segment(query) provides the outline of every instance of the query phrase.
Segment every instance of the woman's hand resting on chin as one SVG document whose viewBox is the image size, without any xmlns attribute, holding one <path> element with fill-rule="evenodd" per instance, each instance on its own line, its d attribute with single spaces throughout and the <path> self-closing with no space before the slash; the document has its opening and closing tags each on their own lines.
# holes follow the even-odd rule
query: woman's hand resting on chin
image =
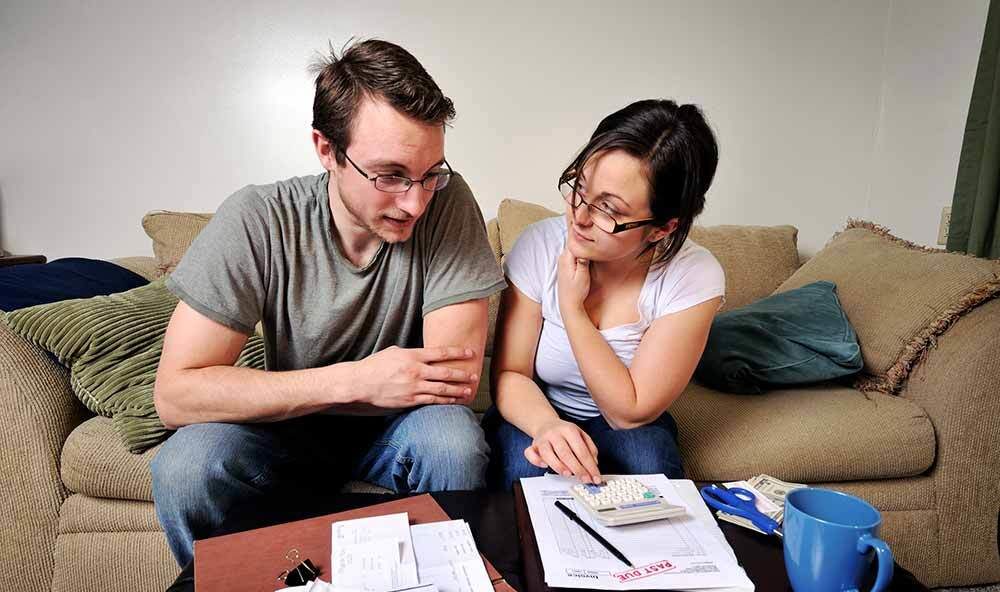
<svg viewBox="0 0 1000 592">
<path fill-rule="evenodd" d="M 557 274 L 558 297 L 560 310 L 564 317 L 572 313 L 584 311 L 584 303 L 590 291 L 590 260 L 575 257 L 568 248 L 565 246 L 558 259 Z"/>
</svg>

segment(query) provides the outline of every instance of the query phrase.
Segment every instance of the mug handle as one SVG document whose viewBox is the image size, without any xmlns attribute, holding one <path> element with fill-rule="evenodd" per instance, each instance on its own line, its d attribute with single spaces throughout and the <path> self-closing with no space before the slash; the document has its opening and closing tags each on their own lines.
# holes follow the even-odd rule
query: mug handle
<svg viewBox="0 0 1000 592">
<path fill-rule="evenodd" d="M 857 548 L 858 553 L 865 553 L 870 549 L 874 549 L 877 555 L 878 569 L 876 580 L 870 592 L 881 592 L 886 589 L 892 580 L 894 569 L 894 559 L 891 551 L 885 542 L 869 534 L 864 534 L 858 539 Z"/>
</svg>

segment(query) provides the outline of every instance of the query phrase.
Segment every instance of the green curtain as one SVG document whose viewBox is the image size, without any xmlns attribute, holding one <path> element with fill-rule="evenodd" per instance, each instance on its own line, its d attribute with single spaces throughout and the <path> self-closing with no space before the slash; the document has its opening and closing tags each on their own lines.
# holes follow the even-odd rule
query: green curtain
<svg viewBox="0 0 1000 592">
<path fill-rule="evenodd" d="M 1000 80 L 1000 2 L 991 0 L 965 131 L 952 207 L 947 249 L 989 258 L 1000 258 L 1000 193 Z"/>
</svg>

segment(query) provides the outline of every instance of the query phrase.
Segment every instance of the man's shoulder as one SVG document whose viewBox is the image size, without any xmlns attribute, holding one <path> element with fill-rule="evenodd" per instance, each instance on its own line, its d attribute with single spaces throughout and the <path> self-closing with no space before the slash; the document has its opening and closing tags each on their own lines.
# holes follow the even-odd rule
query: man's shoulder
<svg viewBox="0 0 1000 592">
<path fill-rule="evenodd" d="M 438 193 L 431 202 L 431 207 L 437 206 L 442 207 L 458 205 L 463 206 L 471 205 L 479 209 L 471 188 L 461 173 L 454 172 L 447 186 Z"/>
<path fill-rule="evenodd" d="M 428 235 L 442 232 L 448 234 L 457 230 L 456 226 L 460 226 L 464 224 L 479 224 L 485 228 L 481 210 L 468 183 L 460 173 L 454 172 L 447 186 L 437 192 L 430 202 L 425 213 L 421 216 L 417 223 L 421 230 L 416 235 L 424 234 Z"/>
<path fill-rule="evenodd" d="M 256 184 L 246 185 L 229 196 L 220 207 L 218 213 L 243 216 L 255 214 L 259 216 L 266 216 L 278 212 L 298 209 L 305 205 L 317 203 L 317 198 L 326 191 L 325 182 L 326 175 L 308 175 L 281 180 L 266 184 Z M 279 217 L 284 217 L 279 213 Z"/>
<path fill-rule="evenodd" d="M 237 192 L 264 202 L 277 203 L 293 203 L 303 200 L 312 200 L 326 192 L 326 174 L 293 177 L 286 179 L 275 181 L 269 184 L 249 185 Z"/>
</svg>

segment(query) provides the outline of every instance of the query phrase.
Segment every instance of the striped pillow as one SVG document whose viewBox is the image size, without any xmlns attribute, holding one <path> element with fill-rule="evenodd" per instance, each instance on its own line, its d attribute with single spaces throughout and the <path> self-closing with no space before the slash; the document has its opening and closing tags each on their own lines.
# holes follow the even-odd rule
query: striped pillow
<svg viewBox="0 0 1000 592">
<path fill-rule="evenodd" d="M 45 304 L 4 313 L 4 320 L 14 332 L 56 356 L 71 372 L 71 385 L 75 394 L 91 412 L 112 419 L 116 431 L 130 452 L 140 453 L 166 438 L 170 433 L 159 420 L 153 402 L 153 388 L 167 324 L 178 301 L 164 286 L 164 278 L 150 284 L 117 294 Z M 235 365 L 262 369 L 265 365 L 263 340 L 257 335 L 251 337 Z"/>
</svg>

